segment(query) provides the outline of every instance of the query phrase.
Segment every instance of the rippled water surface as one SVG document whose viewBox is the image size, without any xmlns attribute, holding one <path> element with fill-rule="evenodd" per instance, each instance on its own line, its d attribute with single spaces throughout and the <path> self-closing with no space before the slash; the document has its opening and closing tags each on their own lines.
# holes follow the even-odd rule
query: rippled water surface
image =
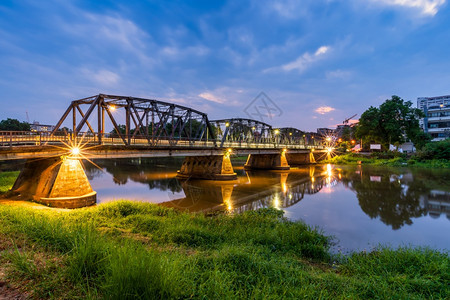
<svg viewBox="0 0 450 300">
<path fill-rule="evenodd" d="M 175 158 L 96 160 L 101 170 L 86 163 L 87 173 L 93 188 L 97 193 L 99 203 L 122 199 L 126 199 L 150 202 L 191 211 L 225 211 L 235 213 L 265 207 L 276 207 L 285 211 L 285 215 L 292 220 L 302 220 L 312 226 L 318 226 L 328 235 L 334 236 L 337 243 L 334 250 L 339 251 L 371 249 L 378 244 L 428 246 L 439 249 L 450 249 L 450 170 L 416 169 L 361 166 L 343 166 L 325 165 L 297 167 L 287 172 L 267 171 L 244 171 L 242 167 L 244 161 L 234 160 L 233 164 L 238 175 L 238 180 L 231 182 L 224 182 L 197 180 L 176 180 L 176 172 L 181 165 L 183 159 Z"/>
</svg>

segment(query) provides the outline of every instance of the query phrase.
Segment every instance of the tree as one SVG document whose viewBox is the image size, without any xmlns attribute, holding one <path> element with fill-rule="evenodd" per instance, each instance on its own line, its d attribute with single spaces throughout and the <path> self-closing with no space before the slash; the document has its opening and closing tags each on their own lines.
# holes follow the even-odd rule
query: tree
<svg viewBox="0 0 450 300">
<path fill-rule="evenodd" d="M 15 131 L 30 131 L 31 129 L 30 124 L 26 122 L 21 122 L 16 119 L 6 118 L 8 119 L 0 121 L 0 130 Z"/>
<path fill-rule="evenodd" d="M 412 141 L 419 148 L 426 144 L 429 139 L 422 131 L 419 125 L 419 119 L 425 116 L 420 109 L 412 108 L 412 102 L 403 100 L 399 97 L 394 95 L 391 99 L 387 99 L 379 108 L 371 107 L 362 114 L 359 123 L 356 128 L 356 137 L 363 140 L 365 144 L 373 142 L 379 143 L 383 145 L 385 149 L 389 149 L 389 144 L 399 145 L 403 143 L 408 139 Z"/>
<path fill-rule="evenodd" d="M 120 125 L 117 125 L 119 133 L 123 135 L 125 134 L 126 130 L 126 126 L 124 125 L 118 124 Z M 118 136 L 115 128 L 111 130 L 110 133 L 114 135 L 112 136 Z"/>
</svg>

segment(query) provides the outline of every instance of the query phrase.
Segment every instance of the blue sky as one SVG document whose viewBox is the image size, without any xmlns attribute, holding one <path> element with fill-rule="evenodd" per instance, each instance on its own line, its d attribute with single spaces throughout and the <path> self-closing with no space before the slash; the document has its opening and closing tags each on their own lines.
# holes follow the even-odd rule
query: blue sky
<svg viewBox="0 0 450 300">
<path fill-rule="evenodd" d="M 446 0 L 318 0 L 284 1 L 263 0 L 247 1 L 125 1 L 1 0 L 0 5 L 0 120 L 8 117 L 26 120 L 26 111 L 30 119 L 49 124 L 56 123 L 71 101 L 100 93 L 145 97 L 182 104 L 208 113 L 210 119 L 233 117 L 247 117 L 244 110 L 260 92 L 264 92 L 281 110 L 283 114 L 264 120 L 276 127 L 288 126 L 313 131 L 318 127 L 334 126 L 353 114 L 360 114 L 370 106 L 377 106 L 394 94 L 415 103 L 418 96 L 450 95 L 450 8 Z"/>
</svg>

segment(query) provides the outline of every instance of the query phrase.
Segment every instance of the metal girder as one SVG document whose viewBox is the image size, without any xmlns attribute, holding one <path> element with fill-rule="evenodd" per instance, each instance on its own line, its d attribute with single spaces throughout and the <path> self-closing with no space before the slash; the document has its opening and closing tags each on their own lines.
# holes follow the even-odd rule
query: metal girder
<svg viewBox="0 0 450 300">
<path fill-rule="evenodd" d="M 92 118 L 97 118 L 98 127 L 98 143 L 101 144 L 105 137 L 111 135 L 103 132 L 105 125 L 105 110 L 117 136 L 121 138 L 126 145 L 130 144 L 132 139 L 145 139 L 151 145 L 156 145 L 162 143 L 167 143 L 172 146 L 177 144 L 180 141 L 184 141 L 190 144 L 212 141 L 215 146 L 215 133 L 210 123 L 206 114 L 188 107 L 156 100 L 132 97 L 113 95 L 100 94 L 98 95 L 72 101 L 69 107 L 61 118 L 52 132 L 52 136 L 59 129 L 71 111 L 73 114 L 73 136 L 80 132 L 86 124 L 92 133 L 94 133 L 93 128 L 89 122 Z M 117 119 L 125 120 L 125 130 L 117 123 Z M 96 107 L 99 113 L 93 115 L 92 113 Z M 77 115 L 81 115 L 81 120 L 77 123 Z M 84 113 L 82 107 L 88 107 Z"/>
<path fill-rule="evenodd" d="M 217 137 L 221 142 L 221 148 L 226 142 L 253 143 L 274 143 L 274 137 L 273 133 L 272 126 L 266 123 L 259 121 L 250 119 L 240 118 L 233 118 L 229 119 L 214 120 L 210 122 L 215 125 L 217 132 Z"/>
<path fill-rule="evenodd" d="M 283 128 L 279 128 L 280 142 L 280 143 L 287 144 L 301 144 L 305 145 L 306 137 L 306 133 L 298 129 L 290 127 L 285 127 Z"/>
</svg>

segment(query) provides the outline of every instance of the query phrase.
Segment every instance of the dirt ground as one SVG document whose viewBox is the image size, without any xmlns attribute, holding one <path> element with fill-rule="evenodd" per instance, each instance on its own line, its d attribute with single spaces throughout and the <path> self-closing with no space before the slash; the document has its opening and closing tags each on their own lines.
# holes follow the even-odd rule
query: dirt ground
<svg viewBox="0 0 450 300">
<path fill-rule="evenodd" d="M 2 271 L 0 271 L 0 300 L 15 300 L 28 299 L 27 295 L 23 294 L 19 290 L 12 287 L 5 281 L 3 281 L 4 275 Z"/>
<path fill-rule="evenodd" d="M 10 285 L 6 279 L 5 268 L 4 266 L 0 265 L 0 300 L 26 299 L 30 298 L 16 288 Z M 8 249 L 12 246 L 11 242 L 5 239 L 0 236 L 0 252 L 4 250 Z"/>
</svg>

